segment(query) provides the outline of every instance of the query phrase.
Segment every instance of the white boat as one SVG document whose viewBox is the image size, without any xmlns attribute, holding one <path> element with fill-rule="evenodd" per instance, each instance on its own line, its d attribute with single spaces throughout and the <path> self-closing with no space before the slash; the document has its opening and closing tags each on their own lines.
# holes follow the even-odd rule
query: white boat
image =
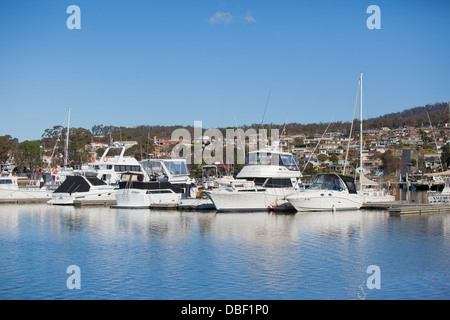
<svg viewBox="0 0 450 320">
<path fill-rule="evenodd" d="M 226 185 L 204 192 L 214 204 L 218 211 L 250 211 L 273 210 L 292 210 L 290 203 L 286 200 L 286 196 L 301 189 L 301 175 L 296 157 L 290 153 L 281 151 L 275 147 L 268 147 L 257 151 L 249 152 L 246 159 L 246 164 L 236 177 L 236 179 L 228 179 Z"/>
<path fill-rule="evenodd" d="M 360 73 L 359 84 L 358 89 L 360 89 L 360 138 L 360 167 L 356 169 L 359 171 L 358 191 L 357 191 L 363 202 L 364 203 L 369 203 L 390 202 L 395 201 L 395 197 L 387 192 L 386 189 L 382 188 L 381 184 L 375 182 L 369 179 L 364 175 L 363 162 L 363 116 L 362 109 L 363 79 L 363 75 L 364 74 Z M 345 169 L 347 161 L 346 157 L 344 168 L 342 173 L 345 174 Z M 355 105 L 355 112 L 356 110 L 356 103 Z M 349 140 L 349 147 L 350 145 L 350 138 Z M 353 121 L 352 123 L 352 127 L 353 129 Z M 352 133 L 352 128 L 350 134 Z M 347 154 L 348 156 L 348 149 Z"/>
<path fill-rule="evenodd" d="M 288 196 L 287 199 L 294 207 L 298 211 L 314 211 L 337 210 L 356 210 L 362 207 L 362 199 L 357 193 L 355 183 L 352 177 L 334 174 L 322 174 L 317 176 L 312 184 L 307 189 L 300 191 Z"/>
<path fill-rule="evenodd" d="M 361 172 L 360 175 L 360 189 L 358 193 L 362 198 L 364 204 L 387 202 L 391 202 L 395 201 L 395 196 L 386 191 L 386 189 L 381 186 L 381 184 L 376 182 L 369 179 Z"/>
<path fill-rule="evenodd" d="M 96 205 L 101 204 L 106 205 L 115 203 L 115 194 L 116 190 L 115 186 L 106 184 L 106 183 L 95 177 L 84 176 L 80 175 L 73 176 L 68 176 L 65 180 L 52 194 L 52 198 L 48 202 L 49 204 L 58 205 Z"/>
<path fill-rule="evenodd" d="M 433 191 L 429 191 L 427 194 L 429 204 L 450 204 L 450 177 L 445 177 L 445 184 L 443 190 L 440 192 Z"/>
<path fill-rule="evenodd" d="M 117 205 L 114 207 L 127 208 L 177 208 L 182 199 L 195 198 L 198 190 L 195 184 L 195 179 L 190 178 L 187 166 L 186 159 L 148 159 L 140 162 L 145 171 L 145 175 L 134 172 L 125 172 L 121 174 L 123 178 L 119 185 L 119 189 L 116 194 L 116 199 Z"/>
<path fill-rule="evenodd" d="M 201 185 L 199 185 L 199 190 L 205 190 L 217 188 L 221 186 L 230 186 L 231 182 L 236 180 L 231 172 L 231 166 L 218 164 L 216 165 L 204 165 L 202 168 L 202 174 Z"/>
<path fill-rule="evenodd" d="M 145 172 L 138 160 L 130 156 L 124 156 L 125 151 L 130 147 L 119 142 L 115 142 L 106 148 L 101 157 L 97 159 L 94 157 L 91 158 L 91 162 L 87 165 L 87 169 L 83 170 L 83 175 L 90 176 L 94 176 L 106 183 L 105 184 L 118 186 L 123 172 L 135 172 L 139 174 L 145 174 Z M 108 155 L 114 149 L 119 149 L 121 150 L 119 155 Z"/>
<path fill-rule="evenodd" d="M 81 171 L 80 174 L 66 177 L 64 181 L 54 192 L 51 200 L 47 203 L 57 205 L 92 205 L 96 204 L 101 205 L 112 205 L 116 204 L 116 199 L 115 195 L 119 187 L 119 183 L 122 173 L 127 172 L 132 172 L 143 176 L 145 172 L 140 163 L 134 157 L 128 156 L 124 156 L 127 147 L 119 143 L 117 143 L 108 147 L 103 154 L 100 159 L 92 161 L 85 170 Z M 108 153 L 113 148 L 118 148 L 122 150 L 119 155 L 112 156 L 108 157 Z"/>
<path fill-rule="evenodd" d="M 39 184 L 33 185 L 19 186 L 18 179 L 22 178 L 10 175 L 5 176 L 0 176 L 0 202 L 12 202 L 16 201 L 25 202 L 39 202 L 46 201 L 51 199 L 52 191 L 46 187 L 40 185 L 39 180 L 37 183 Z"/>
</svg>

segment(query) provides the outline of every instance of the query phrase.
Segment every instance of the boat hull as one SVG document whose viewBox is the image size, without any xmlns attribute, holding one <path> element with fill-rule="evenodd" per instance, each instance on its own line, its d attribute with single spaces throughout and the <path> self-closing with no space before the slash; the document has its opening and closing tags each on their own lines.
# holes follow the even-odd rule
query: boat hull
<svg viewBox="0 0 450 320">
<path fill-rule="evenodd" d="M 225 212 L 238 211 L 270 211 L 268 210 L 283 211 L 294 210 L 291 204 L 286 200 L 286 196 L 294 192 L 292 189 L 288 190 L 280 188 L 271 188 L 263 191 L 258 191 L 257 189 L 249 190 L 231 190 L 233 189 L 217 190 L 211 191 L 206 193 L 207 195 L 215 205 L 217 211 Z"/>
<path fill-rule="evenodd" d="M 110 189 L 104 189 L 102 190 L 91 190 L 87 192 L 63 193 L 53 193 L 52 198 L 48 203 L 55 205 L 97 205 L 116 204 L 116 199 L 115 195 L 118 190 Z"/>
<path fill-rule="evenodd" d="M 363 203 L 359 195 L 330 190 L 315 190 L 313 191 L 301 191 L 293 195 L 287 197 L 287 199 L 297 211 L 316 211 L 339 210 L 355 210 L 360 209 Z"/>
<path fill-rule="evenodd" d="M 151 194 L 145 189 L 119 189 L 116 194 L 116 207 L 125 208 L 151 208 L 156 207 L 161 208 L 168 207 L 176 207 L 182 198 L 180 193 L 169 192 L 163 193 L 155 193 Z"/>
<path fill-rule="evenodd" d="M 17 187 L 19 188 L 0 189 L 0 202 L 17 201 L 46 201 L 50 200 L 52 196 L 52 190 L 33 188 L 25 188 Z"/>
</svg>

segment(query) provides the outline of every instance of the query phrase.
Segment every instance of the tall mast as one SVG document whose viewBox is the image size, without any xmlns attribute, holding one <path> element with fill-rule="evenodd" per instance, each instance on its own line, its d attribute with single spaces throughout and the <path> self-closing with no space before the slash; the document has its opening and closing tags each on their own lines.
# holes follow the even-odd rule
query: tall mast
<svg viewBox="0 0 450 320">
<path fill-rule="evenodd" d="M 67 129 L 66 140 L 65 151 L 64 164 L 64 168 L 66 168 L 67 167 L 68 155 L 69 136 L 69 132 L 70 116 L 70 107 L 68 110 L 68 120 Z"/>
<path fill-rule="evenodd" d="M 362 183 L 361 178 L 363 166 L 363 155 L 362 157 L 363 151 L 363 116 L 362 112 L 363 98 L 362 94 L 363 86 L 363 81 L 362 77 L 363 75 L 361 71 L 360 76 L 361 91 L 360 96 L 361 94 L 360 101 L 360 190 L 362 187 Z"/>
</svg>

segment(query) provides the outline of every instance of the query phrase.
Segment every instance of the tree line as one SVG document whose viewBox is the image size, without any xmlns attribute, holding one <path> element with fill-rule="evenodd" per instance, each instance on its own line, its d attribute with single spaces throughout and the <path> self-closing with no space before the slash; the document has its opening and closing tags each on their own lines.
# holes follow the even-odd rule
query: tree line
<svg viewBox="0 0 450 320">
<path fill-rule="evenodd" d="M 173 131 L 180 128 L 187 129 L 193 137 L 194 128 L 190 126 L 173 125 L 169 126 L 151 125 L 142 125 L 134 127 L 128 127 L 99 124 L 93 126 L 90 130 L 83 128 L 70 128 L 69 137 L 68 156 L 71 165 L 80 165 L 89 161 L 90 156 L 85 147 L 91 141 L 101 142 L 122 141 L 137 141 L 137 145 L 127 150 L 127 155 L 131 155 L 139 159 L 146 158 L 148 153 L 154 152 L 153 136 L 170 138 Z M 45 129 L 40 139 L 20 142 L 15 138 L 8 135 L 0 136 L 0 163 L 4 163 L 13 156 L 18 167 L 34 167 L 43 165 L 42 156 L 51 153 L 55 156 L 52 165 L 62 165 L 66 135 L 66 129 L 60 125 Z M 370 119 L 364 121 L 364 129 L 379 129 L 383 127 L 396 128 L 404 126 L 421 127 L 430 123 L 437 127 L 442 127 L 446 122 L 450 122 L 448 104 L 442 102 L 405 110 L 401 112 L 393 113 Z M 295 123 L 275 124 L 271 123 L 263 125 L 265 129 L 278 129 L 280 133 L 291 135 L 302 134 L 306 136 L 311 136 L 315 134 L 322 134 L 329 124 L 328 132 L 336 132 L 349 133 L 351 122 L 339 122 L 327 123 L 315 123 L 305 124 Z M 245 130 L 251 128 L 256 129 L 261 128 L 262 124 L 253 124 L 240 127 Z M 225 135 L 227 127 L 219 128 Z M 445 164 L 450 159 L 446 152 Z M 391 158 L 386 155 L 386 160 Z M 355 124 L 357 128 L 358 119 Z"/>
</svg>

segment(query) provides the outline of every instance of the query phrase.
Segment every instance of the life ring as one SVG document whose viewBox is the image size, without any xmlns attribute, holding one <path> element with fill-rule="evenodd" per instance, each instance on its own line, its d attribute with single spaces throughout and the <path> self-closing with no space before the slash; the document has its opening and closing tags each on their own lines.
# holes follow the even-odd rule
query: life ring
<svg viewBox="0 0 450 320">
<path fill-rule="evenodd" d="M 143 176 L 144 175 L 140 174 L 137 176 L 137 180 L 140 182 L 144 181 L 143 180 Z"/>
<path fill-rule="evenodd" d="M 55 174 L 57 173 L 57 168 L 55 167 L 52 168 L 52 173 Z"/>
<path fill-rule="evenodd" d="M 103 157 L 103 162 L 107 162 L 108 160 L 107 156 Z"/>
<path fill-rule="evenodd" d="M 93 156 L 90 158 L 91 162 L 95 162 L 96 160 L 95 156 Z"/>
<path fill-rule="evenodd" d="M 44 171 L 40 166 L 37 171 L 39 173 L 43 173 Z"/>
</svg>

